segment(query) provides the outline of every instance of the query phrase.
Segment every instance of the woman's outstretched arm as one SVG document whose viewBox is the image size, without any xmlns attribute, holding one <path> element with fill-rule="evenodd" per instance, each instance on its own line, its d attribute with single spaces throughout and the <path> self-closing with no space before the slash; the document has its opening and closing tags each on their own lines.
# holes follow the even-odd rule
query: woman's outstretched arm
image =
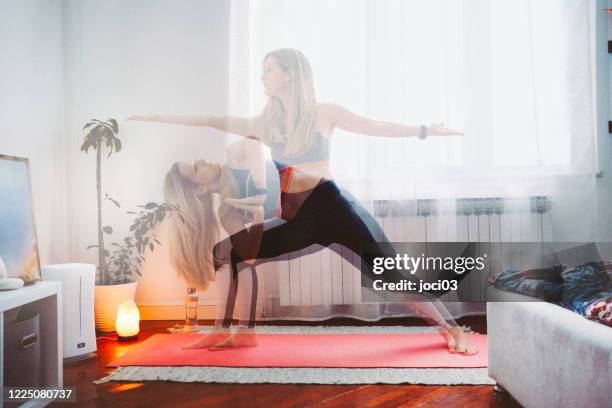
<svg viewBox="0 0 612 408">
<path fill-rule="evenodd" d="M 356 114 L 341 106 L 333 104 L 321 104 L 319 109 L 321 114 L 327 118 L 332 127 L 336 127 L 353 132 L 372 136 L 387 137 L 408 137 L 421 135 L 421 126 L 407 125 L 375 120 Z M 426 127 L 425 136 L 438 136 L 463 135 L 463 133 L 447 128 L 442 124 L 432 124 Z"/>
<path fill-rule="evenodd" d="M 166 123 L 190 126 L 194 126 L 211 127 L 225 132 L 243 136 L 255 136 L 257 127 L 260 120 L 260 116 L 250 117 L 236 117 L 220 115 L 208 115 L 201 114 L 185 115 L 153 113 L 146 113 L 148 114 L 131 115 L 126 120 Z"/>
</svg>

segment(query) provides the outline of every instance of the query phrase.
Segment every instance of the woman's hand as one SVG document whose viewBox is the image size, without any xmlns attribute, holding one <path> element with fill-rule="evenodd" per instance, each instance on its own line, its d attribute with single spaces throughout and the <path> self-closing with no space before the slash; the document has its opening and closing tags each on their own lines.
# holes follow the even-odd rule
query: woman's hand
<svg viewBox="0 0 612 408">
<path fill-rule="evenodd" d="M 445 127 L 445 124 L 441 123 L 430 124 L 427 128 L 427 136 L 450 136 L 455 135 L 464 136 L 464 133 Z"/>
</svg>

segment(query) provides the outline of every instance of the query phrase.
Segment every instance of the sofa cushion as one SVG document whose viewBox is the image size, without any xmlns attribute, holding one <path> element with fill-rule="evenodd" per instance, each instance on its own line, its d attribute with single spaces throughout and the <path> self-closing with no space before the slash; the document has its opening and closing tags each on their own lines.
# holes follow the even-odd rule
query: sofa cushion
<svg viewBox="0 0 612 408">
<path fill-rule="evenodd" d="M 560 273 L 567 267 L 559 264 L 546 268 L 519 270 L 512 269 L 504 271 L 497 276 L 492 283 L 499 289 L 513 292 L 529 296 L 551 302 L 559 302 L 561 298 L 563 290 L 563 280 Z"/>
<path fill-rule="evenodd" d="M 591 262 L 565 269 L 560 273 L 563 280 L 563 290 L 560 302 L 562 306 L 584 316 L 588 319 L 598 321 L 612 327 L 612 262 Z"/>
<path fill-rule="evenodd" d="M 555 243 L 555 249 L 554 256 L 556 260 L 556 263 L 567 265 L 571 267 L 584 264 L 591 262 L 600 262 L 603 260 L 600 254 L 597 245 L 593 242 L 588 243 Z M 567 247 L 564 249 L 560 248 Z"/>
</svg>

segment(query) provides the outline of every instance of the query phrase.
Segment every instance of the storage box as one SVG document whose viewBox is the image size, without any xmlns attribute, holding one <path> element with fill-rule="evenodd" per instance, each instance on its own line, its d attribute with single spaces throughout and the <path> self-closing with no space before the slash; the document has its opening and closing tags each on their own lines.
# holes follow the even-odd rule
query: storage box
<svg viewBox="0 0 612 408">
<path fill-rule="evenodd" d="M 15 321 L 6 323 L 4 329 L 5 336 L 4 341 L 4 386 L 35 387 L 41 386 L 41 375 L 42 371 L 41 348 L 40 327 L 39 314 L 24 310 L 20 312 Z"/>
</svg>

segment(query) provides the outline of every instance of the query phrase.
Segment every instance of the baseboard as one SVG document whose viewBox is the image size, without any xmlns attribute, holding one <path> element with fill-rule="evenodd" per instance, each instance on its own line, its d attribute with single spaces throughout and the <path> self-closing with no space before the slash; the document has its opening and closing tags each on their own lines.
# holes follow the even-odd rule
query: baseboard
<svg viewBox="0 0 612 408">
<path fill-rule="evenodd" d="M 139 305 L 141 320 L 181 320 L 185 319 L 185 305 Z M 215 305 L 198 305 L 198 319 L 203 320 L 213 320 L 215 317 Z"/>
</svg>

